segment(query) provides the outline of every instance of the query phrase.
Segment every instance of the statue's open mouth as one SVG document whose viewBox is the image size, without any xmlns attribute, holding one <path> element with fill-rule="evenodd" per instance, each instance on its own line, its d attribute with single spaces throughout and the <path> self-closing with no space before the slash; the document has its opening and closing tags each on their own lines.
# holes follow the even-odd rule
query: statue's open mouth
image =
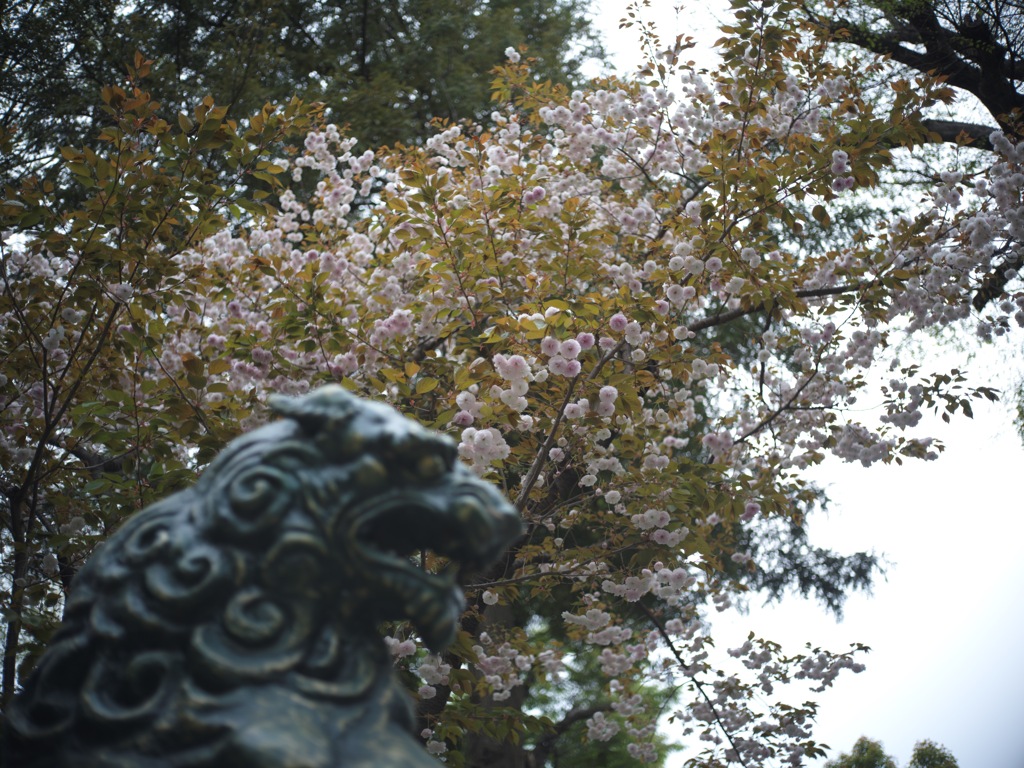
<svg viewBox="0 0 1024 768">
<path fill-rule="evenodd" d="M 382 620 L 404 616 L 409 618 L 430 648 L 439 649 L 452 641 L 463 606 L 463 599 L 457 576 L 466 569 L 477 569 L 489 565 L 520 534 L 520 523 L 512 508 L 499 496 L 474 478 L 471 482 L 440 488 L 389 492 L 373 497 L 347 517 L 347 537 L 358 543 L 351 555 L 368 583 L 379 587 L 369 599 L 374 603 L 368 607 Z M 434 573 L 426 569 L 425 561 L 442 564 Z"/>
</svg>

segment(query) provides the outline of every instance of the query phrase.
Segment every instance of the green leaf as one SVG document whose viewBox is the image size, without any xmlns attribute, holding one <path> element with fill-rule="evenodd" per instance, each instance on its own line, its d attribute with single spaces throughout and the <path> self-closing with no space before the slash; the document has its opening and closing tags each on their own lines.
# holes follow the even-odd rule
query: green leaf
<svg viewBox="0 0 1024 768">
<path fill-rule="evenodd" d="M 817 203 L 812 210 L 812 215 L 817 222 L 822 226 L 828 228 L 831 223 L 831 219 L 827 211 L 823 205 Z"/>
<path fill-rule="evenodd" d="M 432 391 L 437 388 L 439 381 L 435 378 L 427 377 L 418 381 L 416 385 L 416 394 L 421 395 Z"/>
<path fill-rule="evenodd" d="M 212 375 L 223 373 L 230 370 L 231 364 L 227 358 L 218 358 L 210 362 L 208 369 L 209 373 Z"/>
<path fill-rule="evenodd" d="M 188 374 L 195 376 L 201 376 L 205 367 L 202 359 L 189 353 L 182 356 L 182 362 Z"/>
</svg>

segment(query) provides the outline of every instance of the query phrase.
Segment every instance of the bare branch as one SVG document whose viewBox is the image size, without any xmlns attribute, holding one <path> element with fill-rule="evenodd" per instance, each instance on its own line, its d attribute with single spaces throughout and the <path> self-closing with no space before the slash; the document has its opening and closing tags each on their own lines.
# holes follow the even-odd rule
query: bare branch
<svg viewBox="0 0 1024 768">
<path fill-rule="evenodd" d="M 764 302 L 748 308 L 734 310 L 709 317 L 692 324 L 686 327 L 692 334 L 708 328 L 726 324 L 742 317 L 767 311 L 768 307 Z M 862 282 L 849 285 L 844 285 L 827 288 L 811 289 L 796 292 L 797 298 L 814 298 L 837 295 L 853 292 L 866 286 Z"/>
<path fill-rule="evenodd" d="M 965 143 L 964 139 L 970 139 L 968 146 L 975 148 L 991 151 L 993 147 L 989 138 L 993 131 L 998 129 L 991 126 L 975 123 L 968 123 L 957 121 L 928 119 L 921 122 L 930 131 L 938 135 L 943 142 L 947 142 L 960 144 Z"/>
<path fill-rule="evenodd" d="M 585 707 L 575 708 L 569 711 L 559 722 L 555 724 L 552 731 L 539 740 L 532 751 L 530 765 L 539 767 L 545 766 L 557 740 L 569 730 L 576 723 L 587 719 L 600 712 L 608 711 L 611 707 L 609 703 Z"/>
</svg>

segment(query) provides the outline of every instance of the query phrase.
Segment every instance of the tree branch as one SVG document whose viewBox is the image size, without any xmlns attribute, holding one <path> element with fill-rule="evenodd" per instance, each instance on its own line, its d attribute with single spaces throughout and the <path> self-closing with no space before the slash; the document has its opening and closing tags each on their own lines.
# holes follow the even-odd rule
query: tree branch
<svg viewBox="0 0 1024 768">
<path fill-rule="evenodd" d="M 998 130 L 991 126 L 975 123 L 967 123 L 958 121 L 928 119 L 921 122 L 930 131 L 940 136 L 942 142 L 962 144 L 964 139 L 969 139 L 969 147 L 992 151 L 993 147 L 989 138 L 993 131 Z"/>
<path fill-rule="evenodd" d="M 940 23 L 931 3 L 917 3 L 894 11 L 898 17 L 889 20 L 894 27 L 887 31 L 875 32 L 865 26 L 842 19 L 827 23 L 811 15 L 813 21 L 829 33 L 836 42 L 846 42 L 892 59 L 921 73 L 941 77 L 950 85 L 967 91 L 977 98 L 1008 134 L 1019 135 L 1018 121 L 1024 110 L 1024 96 L 1017 90 L 1015 81 L 1021 77 L 1020 66 L 1008 58 L 1008 49 L 996 41 L 990 29 L 985 24 L 949 29 Z M 919 46 L 925 49 L 923 53 L 908 46 Z"/>
<path fill-rule="evenodd" d="M 694 676 L 685 673 L 710 708 L 716 724 L 729 744 L 736 757 L 736 761 L 745 768 L 749 768 L 734 740 L 732 734 L 722 720 L 715 702 L 708 694 L 703 684 Z M 640 609 L 653 624 L 680 666 L 684 670 L 689 667 L 684 660 L 664 625 L 656 615 L 641 603 L 637 603 Z"/>
<path fill-rule="evenodd" d="M 600 712 L 608 711 L 611 704 L 602 704 L 571 709 L 560 721 L 553 726 L 553 731 L 540 739 L 532 751 L 531 760 L 531 765 L 539 767 L 547 765 L 548 759 L 558 739 L 563 735 L 576 723 L 587 719 Z"/>
<path fill-rule="evenodd" d="M 882 33 L 873 32 L 849 21 L 842 19 L 829 25 L 828 30 L 838 42 L 849 43 L 883 56 L 888 56 L 897 62 L 923 73 L 931 72 L 944 76 L 950 85 L 975 93 L 982 75 L 980 68 L 963 61 L 954 50 L 935 38 L 930 42 L 915 28 L 919 40 L 911 41 L 905 39 L 910 36 L 893 31 Z M 920 53 L 905 46 L 907 42 L 924 44 L 926 52 Z"/>
<path fill-rule="evenodd" d="M 734 310 L 703 319 L 687 326 L 687 330 L 693 333 L 715 326 L 723 325 L 745 316 L 762 312 L 767 310 L 767 305 L 763 302 L 748 308 Z M 853 292 L 866 286 L 862 283 L 857 283 L 850 285 L 844 285 L 827 288 L 810 289 L 794 292 L 797 298 L 816 298 L 843 294 Z"/>
<path fill-rule="evenodd" d="M 1005 287 L 1010 278 L 1008 274 L 1016 274 L 1024 265 L 1024 253 L 1018 252 L 1008 257 L 1005 261 L 994 268 L 984 279 L 972 300 L 972 306 L 979 312 L 983 311 L 987 304 L 999 298 L 1004 292 Z"/>
</svg>

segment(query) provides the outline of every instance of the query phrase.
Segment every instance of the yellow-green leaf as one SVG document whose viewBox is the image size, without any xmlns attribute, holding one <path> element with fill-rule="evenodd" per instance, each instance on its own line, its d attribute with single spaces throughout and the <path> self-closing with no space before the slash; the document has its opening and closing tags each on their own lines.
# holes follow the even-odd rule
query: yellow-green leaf
<svg viewBox="0 0 1024 768">
<path fill-rule="evenodd" d="M 416 389 L 416 394 L 424 394 L 432 391 L 437 388 L 439 382 L 436 378 L 426 377 L 417 382 Z"/>
</svg>

